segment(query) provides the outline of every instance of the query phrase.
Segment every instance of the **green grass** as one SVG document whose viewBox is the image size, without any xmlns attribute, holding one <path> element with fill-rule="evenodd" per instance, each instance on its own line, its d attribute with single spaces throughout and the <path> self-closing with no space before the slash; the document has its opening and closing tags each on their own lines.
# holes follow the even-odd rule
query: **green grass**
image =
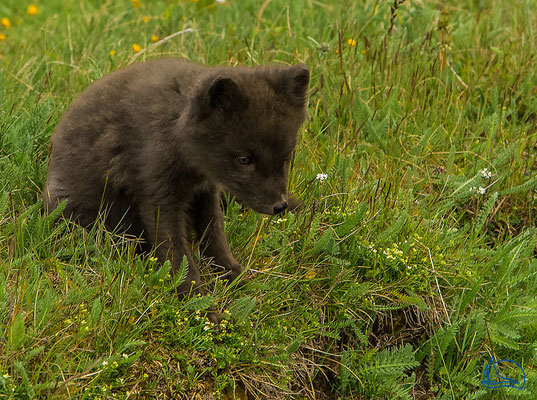
<svg viewBox="0 0 537 400">
<path fill-rule="evenodd" d="M 66 398 L 87 399 L 163 398 L 244 399 L 533 399 L 537 397 L 537 275 L 536 246 L 537 128 L 536 1 L 407 1 L 395 8 L 391 1 L 229 0 L 223 5 L 211 1 L 144 1 L 135 9 L 131 1 L 38 2 L 39 14 L 27 16 L 28 1 L 4 0 L 0 5 L 0 17 L 8 17 L 12 26 L 0 28 L 0 127 L 0 399 Z M 312 74 L 307 122 L 301 132 L 290 185 L 306 205 L 298 212 L 268 219 L 232 204 L 226 212 L 226 229 L 236 258 L 249 269 L 245 286 L 225 285 L 196 252 L 210 295 L 180 300 L 169 293 L 180 279 L 169 276 L 167 266 L 159 270 L 153 257 L 140 258 L 129 239 L 104 231 L 98 224 L 91 232 L 65 221 L 53 224 L 53 216 L 43 216 L 40 194 L 46 175 L 47 145 L 59 117 L 76 95 L 101 75 L 130 63 L 161 56 L 183 57 L 209 64 L 306 63 Z M 526 370 L 526 388 L 487 389 L 478 382 L 490 356 L 517 361 Z M 208 322 L 204 312 L 210 308 L 220 310 L 224 319 L 218 328 Z M 189 27 L 193 30 L 152 46 L 151 35 L 162 38 Z M 502 374 L 521 379 L 516 369 L 504 369 Z M 134 42 L 145 52 L 133 53 Z M 328 174 L 325 181 L 316 179 L 318 173 Z"/>
</svg>

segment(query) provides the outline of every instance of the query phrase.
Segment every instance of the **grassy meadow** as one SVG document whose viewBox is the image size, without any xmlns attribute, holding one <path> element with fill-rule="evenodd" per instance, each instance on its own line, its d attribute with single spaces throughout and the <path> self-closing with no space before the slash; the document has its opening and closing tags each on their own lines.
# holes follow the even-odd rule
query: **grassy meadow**
<svg viewBox="0 0 537 400">
<path fill-rule="evenodd" d="M 0 17 L 0 399 L 537 399 L 537 263 L 536 259 L 537 117 L 537 1 L 336 0 L 197 0 L 39 1 L 1 0 Z M 91 231 L 43 213 L 40 193 L 45 180 L 49 139 L 61 115 L 73 99 L 93 81 L 119 67 L 152 58 L 173 56 L 211 65 L 306 64 L 312 70 L 307 121 L 301 130 L 289 187 L 305 203 L 298 212 L 267 218 L 232 203 L 226 210 L 226 231 L 236 259 L 247 268 L 244 285 L 226 285 L 194 245 L 208 295 L 178 299 L 173 290 L 180 281 L 150 255 L 139 256 L 131 239 L 105 231 L 98 222 Z M 525 386 L 490 389 L 479 383 L 490 357 L 517 361 L 525 371 Z M 505 362 L 500 374 L 521 381 L 522 371 Z M 223 319 L 218 327 L 206 318 L 207 309 L 219 310 Z"/>
</svg>

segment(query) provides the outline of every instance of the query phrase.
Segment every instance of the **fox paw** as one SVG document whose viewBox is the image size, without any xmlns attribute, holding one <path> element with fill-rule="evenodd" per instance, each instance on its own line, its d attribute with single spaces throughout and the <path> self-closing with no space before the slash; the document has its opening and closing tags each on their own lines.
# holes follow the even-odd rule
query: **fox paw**
<svg viewBox="0 0 537 400">
<path fill-rule="evenodd" d="M 226 265 L 225 268 L 226 272 L 225 272 L 224 276 L 229 282 L 233 282 L 234 281 L 241 275 L 244 270 L 244 269 L 241 265 L 237 263 L 234 263 L 230 265 Z"/>
</svg>

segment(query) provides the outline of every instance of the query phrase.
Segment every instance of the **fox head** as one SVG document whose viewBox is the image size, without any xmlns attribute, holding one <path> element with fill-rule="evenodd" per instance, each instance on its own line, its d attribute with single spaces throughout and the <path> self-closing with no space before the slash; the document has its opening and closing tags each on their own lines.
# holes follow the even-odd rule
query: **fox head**
<svg viewBox="0 0 537 400">
<path fill-rule="evenodd" d="M 207 79 L 201 84 L 191 106 L 190 115 L 192 128 L 186 138 L 192 157 L 191 162 L 209 179 L 216 182 L 249 207 L 258 212 L 271 215 L 280 213 L 288 207 L 287 183 L 290 164 L 292 160 L 298 131 L 306 116 L 305 105 L 310 72 L 303 64 L 291 67 L 267 67 L 263 68 L 223 69 Z"/>
</svg>

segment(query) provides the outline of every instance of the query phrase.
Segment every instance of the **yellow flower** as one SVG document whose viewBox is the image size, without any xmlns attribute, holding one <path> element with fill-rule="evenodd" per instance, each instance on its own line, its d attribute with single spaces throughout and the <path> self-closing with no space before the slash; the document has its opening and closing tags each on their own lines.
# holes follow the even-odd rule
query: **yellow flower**
<svg viewBox="0 0 537 400">
<path fill-rule="evenodd" d="M 157 42 L 158 40 L 158 36 L 156 35 L 152 35 L 150 39 L 151 39 L 152 42 Z"/>
<path fill-rule="evenodd" d="M 144 23 L 145 23 L 149 22 L 150 18 L 149 16 L 144 16 L 142 19 Z"/>
<path fill-rule="evenodd" d="M 116 52 L 115 50 L 111 50 L 109 53 L 109 54 L 111 57 L 115 56 Z"/>
<path fill-rule="evenodd" d="M 361 53 L 364 55 L 368 52 L 367 51 L 366 49 L 363 49 Z"/>
<path fill-rule="evenodd" d="M 31 16 L 33 16 L 37 15 L 39 11 L 37 6 L 34 4 L 30 4 L 27 8 L 27 14 Z"/>
<path fill-rule="evenodd" d="M 349 38 L 347 42 L 349 46 L 354 47 L 356 44 L 356 40 L 352 38 Z"/>
<path fill-rule="evenodd" d="M 132 45 L 132 50 L 137 53 L 138 52 L 142 50 L 142 48 L 138 43 L 137 45 L 136 43 Z"/>
<path fill-rule="evenodd" d="M 308 279 L 312 279 L 316 276 L 316 272 L 314 270 L 310 270 L 306 273 L 305 277 Z"/>
<path fill-rule="evenodd" d="M 133 8 L 135 8 L 135 9 L 140 7 L 141 3 L 141 1 L 139 0 L 131 0 Z"/>
<path fill-rule="evenodd" d="M 6 28 L 10 29 L 9 28 L 11 27 L 11 23 L 9 19 L 10 18 L 4 17 L 0 19 L 0 24 Z"/>
<path fill-rule="evenodd" d="M 2 41 L 6 40 L 6 35 L 2 33 L 0 33 L 0 41 Z"/>
</svg>

